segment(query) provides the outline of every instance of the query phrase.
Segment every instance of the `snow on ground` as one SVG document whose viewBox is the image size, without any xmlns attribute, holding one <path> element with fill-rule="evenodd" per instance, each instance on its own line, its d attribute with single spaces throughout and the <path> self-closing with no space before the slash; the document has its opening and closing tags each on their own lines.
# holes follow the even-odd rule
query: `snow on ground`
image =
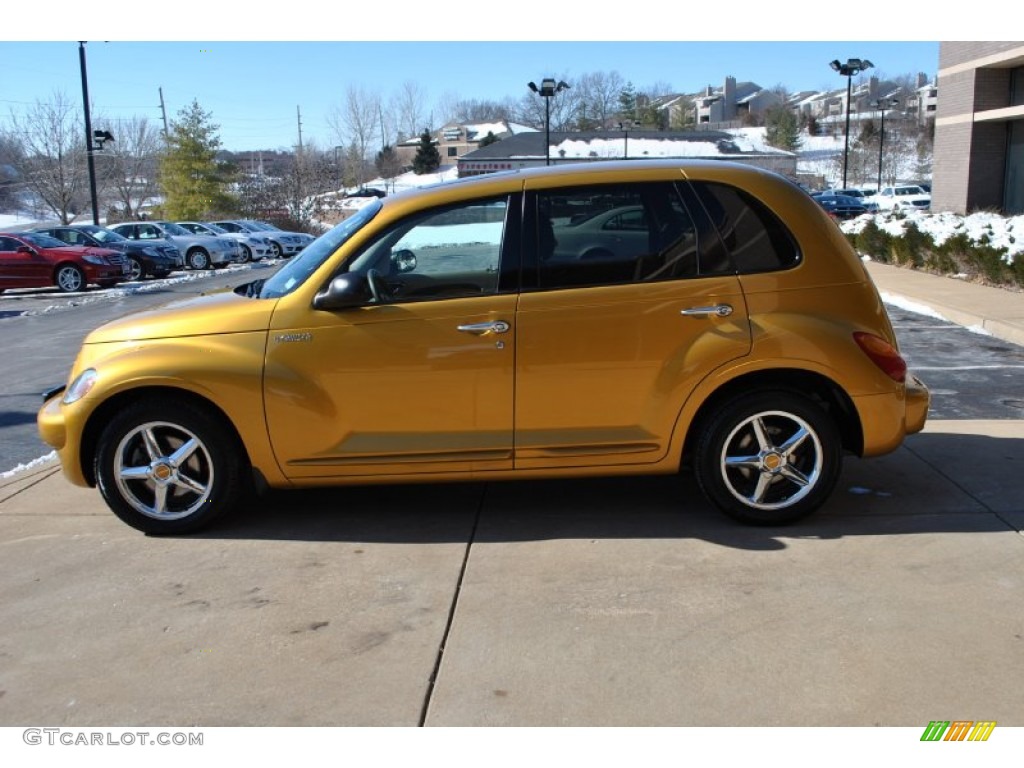
<svg viewBox="0 0 1024 768">
<path fill-rule="evenodd" d="M 19 464 L 12 469 L 0 473 L 0 479 L 7 479 L 23 472 L 26 472 L 54 459 L 57 457 L 56 450 L 28 462 Z"/>
<path fill-rule="evenodd" d="M 869 214 L 841 223 L 842 230 L 847 233 L 859 233 L 869 221 L 873 221 L 878 228 L 892 235 L 902 235 L 912 222 L 919 230 L 930 235 L 937 245 L 959 233 L 965 233 L 973 243 L 979 244 L 987 240 L 988 245 L 1007 250 L 1005 260 L 1010 263 L 1015 256 L 1024 252 L 1024 215 L 1006 217 L 988 212 L 980 212 L 965 216 L 949 213 L 934 213 L 914 210 L 897 216 L 890 213 Z"/>
</svg>

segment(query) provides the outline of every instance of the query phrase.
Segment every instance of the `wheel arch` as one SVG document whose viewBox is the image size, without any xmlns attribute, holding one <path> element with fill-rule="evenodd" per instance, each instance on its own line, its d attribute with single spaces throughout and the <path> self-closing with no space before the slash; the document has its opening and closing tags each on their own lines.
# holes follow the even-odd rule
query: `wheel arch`
<svg viewBox="0 0 1024 768">
<path fill-rule="evenodd" d="M 741 396 L 748 396 L 760 391 L 785 391 L 800 396 L 808 396 L 821 406 L 834 421 L 839 431 L 844 449 L 858 456 L 862 455 L 864 442 L 863 429 L 855 405 L 847 393 L 833 380 L 819 373 L 803 369 L 776 368 L 749 372 L 727 381 L 717 388 L 702 403 L 687 427 L 683 445 L 682 460 L 686 461 L 705 422 L 722 404 Z"/>
<path fill-rule="evenodd" d="M 96 485 L 95 460 L 101 433 L 112 416 L 129 405 L 145 400 L 164 400 L 173 399 L 187 401 L 197 407 L 207 410 L 222 426 L 226 435 L 233 441 L 247 468 L 252 469 L 252 462 L 245 444 L 230 418 L 215 402 L 199 394 L 185 389 L 169 386 L 144 386 L 123 391 L 115 394 L 106 400 L 91 413 L 83 430 L 80 442 L 79 461 L 82 474 L 91 487 Z"/>
</svg>

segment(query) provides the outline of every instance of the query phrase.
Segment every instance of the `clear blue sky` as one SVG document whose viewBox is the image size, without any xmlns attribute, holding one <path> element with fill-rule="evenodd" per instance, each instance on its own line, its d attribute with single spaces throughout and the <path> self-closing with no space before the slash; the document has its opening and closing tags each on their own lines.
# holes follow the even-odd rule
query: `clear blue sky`
<svg viewBox="0 0 1024 768">
<path fill-rule="evenodd" d="M 80 3 L 70 21 L 41 24 L 32 11 L 19 4 L 22 23 L 4 25 L 33 33 L 45 30 L 51 41 L 67 35 L 67 42 L 25 41 L 0 42 L 0 126 L 7 117 L 60 90 L 78 103 L 82 100 L 77 37 L 97 40 L 86 45 L 90 97 L 98 113 L 107 117 L 116 136 L 116 119 L 143 115 L 160 124 L 158 89 L 162 87 L 170 120 L 194 98 L 213 115 L 225 147 L 231 150 L 288 148 L 297 142 L 297 106 L 302 110 L 303 139 L 327 148 L 337 142 L 328 127 L 327 115 L 342 102 L 347 86 L 354 84 L 390 97 L 408 79 L 425 89 L 430 107 L 447 92 L 468 99 L 501 99 L 524 95 L 527 82 L 552 74 L 567 78 L 594 71 L 615 71 L 640 88 L 660 81 L 680 92 L 693 92 L 708 84 L 719 86 L 727 75 L 770 87 L 780 83 L 792 90 L 838 88 L 844 81 L 827 67 L 830 59 L 870 58 L 881 76 L 923 72 L 934 78 L 938 64 L 938 42 L 921 40 L 920 26 L 906 27 L 890 16 L 889 32 L 907 29 L 916 41 L 830 42 L 803 40 L 828 18 L 830 31 L 837 26 L 835 6 L 814 4 L 811 16 L 795 15 L 803 21 L 781 24 L 778 18 L 761 18 L 765 4 L 730 3 L 730 32 L 759 35 L 759 40 L 661 42 L 642 38 L 678 27 L 681 37 L 717 31 L 722 21 L 706 10 L 704 18 L 687 9 L 639 14 L 628 5 L 605 7 L 623 11 L 621 26 L 603 10 L 600 25 L 589 19 L 551 16 L 539 0 L 522 0 L 516 5 L 439 6 L 406 1 L 379 4 L 376 9 L 350 11 L 333 2 L 326 11 L 311 3 L 297 8 L 298 16 L 276 19 L 252 6 L 243 12 L 214 11 L 190 0 L 174 5 L 174 13 L 145 19 L 136 3 L 119 12 L 114 2 L 95 6 L 97 18 L 83 21 Z M 302 39 L 319 26 L 339 36 L 387 31 L 388 42 L 318 42 Z M 133 42 L 125 34 L 158 27 L 163 41 Z M 189 20 L 203 18 L 202 31 L 230 40 L 190 40 L 197 30 Z M 471 15 L 450 28 L 436 21 L 442 13 L 461 17 Z M 867 32 L 861 11 L 861 27 L 843 25 L 850 32 Z M 46 13 L 63 19 L 62 10 L 47 4 Z M 281 40 L 241 41 L 236 38 L 270 36 Z M 422 25 L 422 7 L 431 10 L 433 19 Z M 495 8 L 490 18 L 478 9 Z M 546 26 L 535 23 L 534 18 L 548 18 Z M 532 35 L 550 39 L 527 42 Z"/>
</svg>

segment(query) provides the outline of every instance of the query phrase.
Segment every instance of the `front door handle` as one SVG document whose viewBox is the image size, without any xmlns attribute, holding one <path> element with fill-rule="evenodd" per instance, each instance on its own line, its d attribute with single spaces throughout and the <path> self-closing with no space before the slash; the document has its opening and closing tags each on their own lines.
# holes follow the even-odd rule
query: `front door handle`
<svg viewBox="0 0 1024 768">
<path fill-rule="evenodd" d="M 504 333 L 510 330 L 510 325 L 505 321 L 499 320 L 486 322 L 462 325 L 457 326 L 458 331 L 481 336 L 493 333 L 497 334 Z"/>
<path fill-rule="evenodd" d="M 702 317 L 715 316 L 722 317 L 726 317 L 732 314 L 733 308 L 730 304 L 717 304 L 719 305 L 695 307 L 681 310 L 681 314 L 685 316 Z"/>
</svg>

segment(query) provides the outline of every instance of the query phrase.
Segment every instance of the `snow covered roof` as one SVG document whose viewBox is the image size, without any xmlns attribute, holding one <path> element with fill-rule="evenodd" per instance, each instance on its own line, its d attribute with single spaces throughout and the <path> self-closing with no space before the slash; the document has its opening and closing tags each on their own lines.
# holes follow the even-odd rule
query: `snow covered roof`
<svg viewBox="0 0 1024 768">
<path fill-rule="evenodd" d="M 564 159 L 598 159 L 621 158 L 628 154 L 628 158 L 687 158 L 722 159 L 756 155 L 790 156 L 794 154 L 767 145 L 753 133 L 707 131 L 677 132 L 631 131 L 627 134 L 619 131 L 551 134 L 550 156 Z M 466 154 L 460 159 L 469 161 L 482 160 L 512 160 L 537 159 L 546 157 L 543 131 L 516 135 Z"/>
</svg>

